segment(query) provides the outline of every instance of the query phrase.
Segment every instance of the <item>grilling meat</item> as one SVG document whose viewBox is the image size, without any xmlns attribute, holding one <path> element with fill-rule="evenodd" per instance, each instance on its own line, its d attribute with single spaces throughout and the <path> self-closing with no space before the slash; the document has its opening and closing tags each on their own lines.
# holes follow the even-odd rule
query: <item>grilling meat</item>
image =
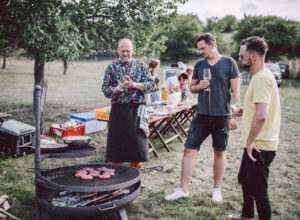
<svg viewBox="0 0 300 220">
<path fill-rule="evenodd" d="M 77 170 L 76 173 L 84 174 L 88 174 L 88 171 L 82 170 Z"/>
<path fill-rule="evenodd" d="M 77 173 L 73 176 L 80 178 L 84 175 L 86 174 L 81 173 Z"/>
<path fill-rule="evenodd" d="M 107 167 L 100 167 L 96 169 L 99 171 L 103 171 L 104 172 L 110 169 L 106 168 Z M 110 170 L 112 170 L 111 168 Z"/>
<path fill-rule="evenodd" d="M 78 178 L 80 178 L 84 180 L 91 180 L 94 178 L 92 177 L 97 177 L 100 179 L 108 179 L 113 175 L 115 174 L 115 170 L 113 169 L 109 169 L 105 167 L 101 167 L 97 168 L 97 170 L 94 169 L 89 167 L 86 167 L 81 170 L 77 170 L 75 175 L 74 176 Z"/>
<path fill-rule="evenodd" d="M 92 180 L 93 178 L 93 176 L 91 175 L 83 175 L 82 174 L 81 179 L 86 180 Z"/>
<path fill-rule="evenodd" d="M 103 175 L 99 175 L 99 179 L 109 179 L 111 176 L 107 174 L 104 173 Z"/>
</svg>

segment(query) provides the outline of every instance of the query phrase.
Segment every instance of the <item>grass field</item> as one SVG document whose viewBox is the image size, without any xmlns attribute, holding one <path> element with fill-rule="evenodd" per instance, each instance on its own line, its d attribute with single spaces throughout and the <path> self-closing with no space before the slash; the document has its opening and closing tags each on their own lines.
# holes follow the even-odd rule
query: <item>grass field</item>
<svg viewBox="0 0 300 220">
<path fill-rule="evenodd" d="M 170 144 L 171 152 L 167 152 L 159 142 L 154 142 L 160 156 L 159 160 L 151 154 L 151 160 L 143 166 L 163 165 L 164 172 L 142 172 L 142 180 L 146 187 L 133 202 L 125 208 L 129 219 L 181 219 L 217 219 L 221 220 L 226 219 L 229 214 L 236 214 L 240 213 L 242 202 L 241 188 L 237 183 L 237 173 L 239 168 L 242 152 L 240 123 L 239 128 L 231 133 L 227 153 L 227 166 L 222 189 L 224 202 L 220 203 L 213 203 L 210 198 L 213 179 L 212 169 L 213 157 L 210 137 L 206 140 L 197 155 L 196 162 L 196 168 L 193 175 L 190 190 L 190 197 L 176 201 L 166 202 L 163 197 L 179 185 L 181 159 L 183 150 L 183 144 L 175 141 Z M 299 146 L 300 140 L 299 136 L 300 132 L 300 82 L 288 80 L 283 82 L 280 91 L 282 110 L 282 120 L 279 151 L 271 167 L 269 182 L 269 191 L 271 200 L 273 219 L 278 220 L 295 220 L 300 219 L 300 211 L 299 207 L 300 197 L 300 172 L 299 165 L 300 153 Z M 109 100 L 105 99 L 101 91 L 101 85 L 104 69 L 109 60 L 98 62 L 75 62 L 71 65 L 67 75 L 62 75 L 62 63 L 54 62 L 46 65 L 45 76 L 48 82 L 47 102 L 45 116 L 44 132 L 48 132 L 49 126 L 53 123 L 60 123 L 68 120 L 70 114 L 89 111 L 109 104 Z M 0 69 L 0 111 L 12 114 L 14 119 L 28 123 L 33 124 L 32 100 L 33 88 L 33 61 L 8 58 L 7 69 Z M 24 220 L 34 219 L 34 155 L 28 155 L 16 159 L 8 158 L 0 158 L 0 196 L 6 194 L 12 207 L 9 211 Z M 97 153 L 90 157 L 71 159 L 48 159 L 42 162 L 42 168 L 46 169 L 77 164 L 98 163 L 104 163 L 105 159 L 106 135 L 107 130 L 92 134 L 92 141 L 96 143 Z M 97 217 L 97 219 L 113 219 L 117 217 L 113 214 Z M 247 85 L 241 85 L 241 97 L 243 98 Z"/>
</svg>

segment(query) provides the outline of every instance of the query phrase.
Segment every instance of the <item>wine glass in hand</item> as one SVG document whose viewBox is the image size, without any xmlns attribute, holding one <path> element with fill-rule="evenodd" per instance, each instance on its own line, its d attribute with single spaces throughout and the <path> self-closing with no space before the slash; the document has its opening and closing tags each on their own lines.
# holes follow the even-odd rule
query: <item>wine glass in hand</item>
<svg viewBox="0 0 300 220">
<path fill-rule="evenodd" d="M 238 104 L 233 104 L 232 106 L 231 104 L 232 114 L 234 117 L 241 117 L 243 113 L 243 108 Z"/>
<path fill-rule="evenodd" d="M 211 72 L 209 68 L 204 68 L 203 73 L 203 79 L 208 81 L 211 80 Z M 204 91 L 207 92 L 205 91 L 210 91 L 209 85 Z"/>
</svg>

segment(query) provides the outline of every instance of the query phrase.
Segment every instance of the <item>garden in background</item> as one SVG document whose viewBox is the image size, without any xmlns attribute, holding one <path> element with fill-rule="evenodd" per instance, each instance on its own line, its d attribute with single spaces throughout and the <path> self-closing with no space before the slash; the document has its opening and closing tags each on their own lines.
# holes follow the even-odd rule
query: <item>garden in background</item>
<svg viewBox="0 0 300 220">
<path fill-rule="evenodd" d="M 211 192 L 213 180 L 212 166 L 213 156 L 210 138 L 204 143 L 197 155 L 196 166 L 190 188 L 190 197 L 175 201 L 165 201 L 164 196 L 179 186 L 181 158 L 183 151 L 183 144 L 175 141 L 169 144 L 172 152 L 167 152 L 159 141 L 154 142 L 160 156 L 159 160 L 152 154 L 149 162 L 144 164 L 145 167 L 159 165 L 163 166 L 163 172 L 151 172 L 143 171 L 141 178 L 145 188 L 132 203 L 125 208 L 129 219 L 226 219 L 228 215 L 241 213 L 242 195 L 241 188 L 237 181 L 237 175 L 242 155 L 241 122 L 239 122 L 239 128 L 231 132 L 227 152 L 227 166 L 222 187 L 223 197 L 223 202 L 219 204 L 211 202 Z M 282 110 L 282 120 L 279 149 L 276 158 L 272 164 L 269 181 L 269 190 L 272 208 L 273 220 L 296 220 L 300 218 L 300 211 L 298 206 L 300 199 L 299 193 L 300 189 L 300 172 L 299 165 L 300 151 L 298 146 L 300 141 L 299 135 L 300 131 L 300 82 L 295 80 L 283 80 L 280 90 L 280 94 Z M 69 66 L 68 75 L 62 75 L 62 62 L 53 62 L 45 65 L 45 77 L 48 81 L 48 87 L 45 111 L 44 134 L 49 134 L 49 126 L 54 123 L 62 123 L 69 119 L 71 114 L 90 111 L 109 105 L 109 100 L 105 98 L 101 90 L 101 86 L 105 67 L 112 59 L 87 62 L 74 62 Z M 34 125 L 34 119 L 32 101 L 34 81 L 32 70 L 35 62 L 25 59 L 7 58 L 7 69 L 0 69 L 0 111 L 12 114 L 12 118 L 29 124 Z M 24 220 L 34 219 L 35 212 L 34 172 L 34 155 L 30 154 L 15 159 L 11 158 L 0 158 L 0 195 L 8 195 L 12 214 Z M 102 131 L 91 134 L 92 141 L 96 143 L 96 154 L 88 157 L 72 159 L 47 159 L 42 162 L 42 168 L 48 169 L 56 167 L 84 164 L 105 163 L 106 139 L 107 129 Z M 112 213 L 104 216 L 100 216 L 94 219 L 116 219 L 116 215 Z M 247 86 L 241 84 L 241 99 L 243 99 Z M 170 63 L 162 63 L 159 75 L 162 79 L 162 68 Z M 194 60 L 185 63 L 193 64 Z"/>
</svg>

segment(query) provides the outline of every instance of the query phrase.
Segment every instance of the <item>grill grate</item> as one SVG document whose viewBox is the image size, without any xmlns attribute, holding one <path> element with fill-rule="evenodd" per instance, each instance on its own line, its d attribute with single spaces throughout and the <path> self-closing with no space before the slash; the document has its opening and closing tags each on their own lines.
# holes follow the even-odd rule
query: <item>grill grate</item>
<svg viewBox="0 0 300 220">
<path fill-rule="evenodd" d="M 41 175 L 49 181 L 54 184 L 67 189 L 72 188 L 71 191 L 77 190 L 80 191 L 85 191 L 89 188 L 93 188 L 93 191 L 106 191 L 124 187 L 131 185 L 136 182 L 140 180 L 140 174 L 139 170 L 131 167 L 113 165 L 93 164 L 87 165 L 80 165 L 65 167 L 56 168 L 51 170 L 41 171 Z M 108 179 L 100 179 L 97 177 L 95 177 L 91 180 L 83 180 L 74 176 L 77 170 L 81 170 L 86 167 L 94 168 L 95 170 L 100 167 L 106 167 L 110 169 L 115 169 L 115 175 L 113 175 Z"/>
</svg>

